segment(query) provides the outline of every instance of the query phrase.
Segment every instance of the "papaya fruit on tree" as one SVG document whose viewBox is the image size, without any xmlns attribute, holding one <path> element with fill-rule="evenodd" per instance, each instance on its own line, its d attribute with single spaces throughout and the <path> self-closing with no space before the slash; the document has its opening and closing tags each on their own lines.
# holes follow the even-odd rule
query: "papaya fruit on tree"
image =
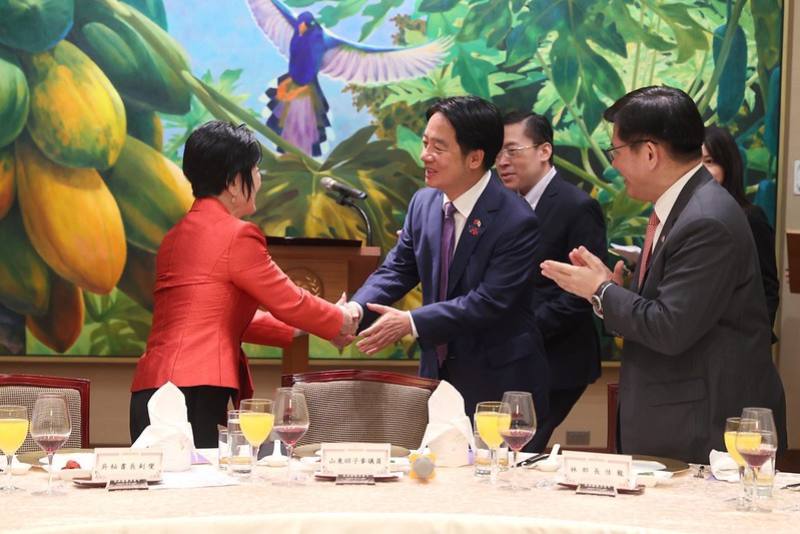
<svg viewBox="0 0 800 534">
<path fill-rule="evenodd" d="M 85 311 L 82 291 L 78 287 L 53 273 L 48 311 L 41 316 L 27 315 L 26 320 L 26 326 L 33 335 L 46 346 L 57 352 L 62 353 L 69 349 L 79 337 L 83 326 Z"/>
<path fill-rule="evenodd" d="M 15 55 L 5 48 L 0 47 L 0 148 L 13 142 L 23 129 L 27 120 L 29 109 L 29 90 L 25 75 Z"/>
</svg>

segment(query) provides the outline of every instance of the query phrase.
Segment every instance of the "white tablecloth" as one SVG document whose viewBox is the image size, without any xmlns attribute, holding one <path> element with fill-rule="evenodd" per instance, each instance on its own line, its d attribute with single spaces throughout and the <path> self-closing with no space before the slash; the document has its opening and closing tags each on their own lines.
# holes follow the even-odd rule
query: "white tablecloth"
<svg viewBox="0 0 800 534">
<path fill-rule="evenodd" d="M 679 476 L 668 486 L 648 488 L 643 495 L 621 495 L 615 498 L 579 495 L 554 486 L 515 493 L 488 486 L 473 477 L 471 468 L 438 468 L 435 480 L 424 484 L 408 478 L 369 486 L 337 486 L 331 482 L 309 481 L 305 486 L 279 487 L 266 482 L 228 487 L 154 491 L 122 491 L 109 493 L 102 489 L 79 489 L 62 482 L 66 497 L 32 497 L 30 490 L 43 489 L 47 476 L 37 469 L 13 480 L 28 491 L 0 495 L 0 531 L 100 533 L 117 532 L 177 533 L 226 532 L 235 533 L 268 532 L 316 534 L 366 532 L 392 533 L 503 534 L 543 532 L 660 532 L 799 532 L 800 519 L 800 493 L 777 489 L 772 513 L 739 513 L 728 499 L 738 495 L 739 485 Z M 531 485 L 554 475 L 525 470 L 521 479 Z M 286 470 L 260 467 L 258 473 L 283 479 Z M 215 470 L 215 465 L 193 468 Z"/>
</svg>

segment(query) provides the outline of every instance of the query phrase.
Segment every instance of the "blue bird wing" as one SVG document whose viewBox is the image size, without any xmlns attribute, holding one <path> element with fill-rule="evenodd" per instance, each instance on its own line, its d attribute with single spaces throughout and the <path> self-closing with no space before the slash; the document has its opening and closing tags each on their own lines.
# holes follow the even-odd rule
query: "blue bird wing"
<svg viewBox="0 0 800 534">
<path fill-rule="evenodd" d="M 278 0 L 246 0 L 251 13 L 254 20 L 259 27 L 285 57 L 289 58 L 290 43 L 296 27 L 297 20 L 290 9 L 282 2 Z"/>
<path fill-rule="evenodd" d="M 320 71 L 330 77 L 357 84 L 378 84 L 420 77 L 441 64 L 445 59 L 449 48 L 453 42 L 452 38 L 444 38 L 435 40 L 420 46 L 403 48 L 393 47 L 376 47 L 354 43 L 326 33 L 325 38 L 326 50 L 322 59 Z"/>
</svg>

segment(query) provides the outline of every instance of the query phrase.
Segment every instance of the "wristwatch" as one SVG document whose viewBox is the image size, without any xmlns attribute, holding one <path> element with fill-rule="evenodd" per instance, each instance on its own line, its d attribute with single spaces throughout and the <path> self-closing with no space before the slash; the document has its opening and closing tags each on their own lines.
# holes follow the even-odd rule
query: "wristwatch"
<svg viewBox="0 0 800 534">
<path fill-rule="evenodd" d="M 613 285 L 612 281 L 608 280 L 600 284 L 593 295 L 591 297 L 591 301 L 593 308 L 594 312 L 598 317 L 603 318 L 603 309 L 602 302 L 603 296 L 605 292 L 609 286 Z"/>
</svg>

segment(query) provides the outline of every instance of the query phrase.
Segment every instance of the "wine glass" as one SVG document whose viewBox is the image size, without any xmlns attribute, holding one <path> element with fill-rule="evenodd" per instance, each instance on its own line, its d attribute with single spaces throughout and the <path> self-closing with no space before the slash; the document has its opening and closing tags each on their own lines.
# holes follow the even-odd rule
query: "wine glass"
<svg viewBox="0 0 800 534">
<path fill-rule="evenodd" d="M 739 453 L 736 447 L 736 437 L 739 429 L 741 417 L 731 417 L 726 419 L 724 434 L 724 443 L 728 453 L 738 466 L 738 470 L 742 493 L 736 498 L 737 502 L 737 509 L 744 510 L 748 499 L 746 495 L 748 488 L 745 482 L 745 472 L 746 462 Z"/>
<path fill-rule="evenodd" d="M 273 401 L 269 399 L 252 398 L 252 399 L 241 400 L 239 414 L 239 424 L 242 432 L 249 443 L 252 451 L 252 468 L 254 471 L 258 458 L 258 452 L 261 446 L 266 440 L 272 430 L 274 422 L 273 407 Z"/>
<path fill-rule="evenodd" d="M 489 482 L 493 485 L 497 483 L 498 465 L 498 450 L 503 442 L 503 438 L 500 432 L 509 429 L 511 421 L 510 412 L 510 408 L 506 402 L 486 401 L 477 404 L 474 419 L 479 435 L 489 448 L 491 461 Z"/>
<path fill-rule="evenodd" d="M 536 418 L 532 396 L 529 392 L 509 391 L 504 393 L 500 413 L 510 415 L 510 424 L 508 428 L 501 428 L 500 433 L 504 441 L 513 452 L 510 477 L 511 481 L 510 485 L 505 487 L 514 490 L 526 490 L 531 489 L 517 484 L 518 475 L 517 458 L 518 452 L 533 438 L 536 428 Z"/>
<path fill-rule="evenodd" d="M 6 469 L 6 484 L 0 491 L 4 493 L 9 493 L 21 490 L 15 487 L 12 480 L 12 462 L 15 454 L 24 441 L 28 431 L 27 409 L 23 406 L 11 405 L 2 405 L 0 408 L 0 450 L 5 454 L 7 459 Z"/>
<path fill-rule="evenodd" d="M 33 493 L 35 495 L 60 495 L 64 493 L 52 489 L 53 465 L 53 456 L 56 450 L 60 448 L 71 434 L 71 423 L 66 399 L 62 394 L 54 393 L 42 393 L 37 396 L 31 417 L 30 434 L 39 447 L 46 452 L 48 459 L 48 470 L 49 474 L 47 490 Z"/>
<path fill-rule="evenodd" d="M 742 412 L 736 437 L 736 449 L 748 466 L 749 472 L 746 476 L 751 479 L 752 485 L 748 494 L 750 511 L 769 511 L 760 507 L 758 502 L 761 492 L 766 497 L 771 496 L 771 488 L 774 476 L 774 459 L 777 448 L 778 438 L 771 410 L 764 408 L 745 408 Z"/>
<path fill-rule="evenodd" d="M 291 468 L 291 460 L 294 446 L 309 428 L 309 416 L 305 396 L 291 387 L 278 388 L 275 401 L 275 424 L 273 428 L 279 439 L 286 445 L 288 460 L 286 485 L 291 485 L 292 481 Z"/>
</svg>

